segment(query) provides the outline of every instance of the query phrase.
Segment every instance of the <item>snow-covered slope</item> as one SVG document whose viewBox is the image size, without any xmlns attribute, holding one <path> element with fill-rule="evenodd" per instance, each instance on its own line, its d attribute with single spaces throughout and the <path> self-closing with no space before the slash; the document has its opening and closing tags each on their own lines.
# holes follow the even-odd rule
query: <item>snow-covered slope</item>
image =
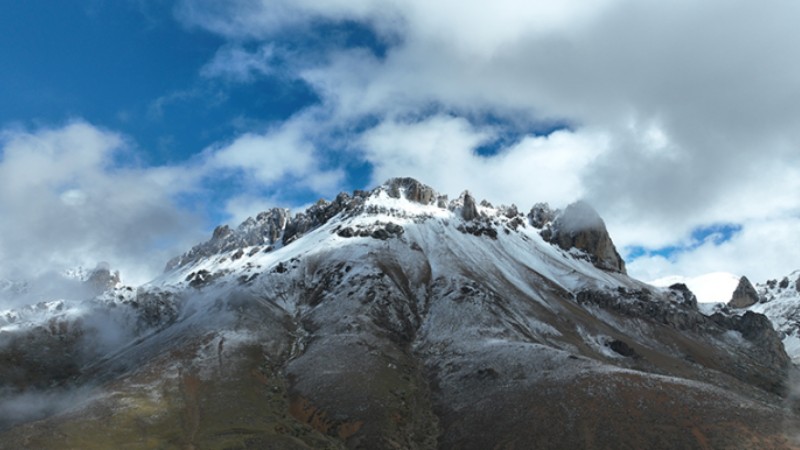
<svg viewBox="0 0 800 450">
<path fill-rule="evenodd" d="M 65 414 L 0 432 L 0 448 L 116 448 L 131 442 L 146 442 L 155 447 L 282 448 L 493 448 L 604 447 L 657 448 L 667 440 L 670 447 L 732 447 L 746 437 L 754 446 L 782 448 L 788 443 L 784 427 L 797 419 L 783 407 L 789 361 L 768 321 L 758 314 L 704 316 L 697 309 L 696 298 L 685 287 L 656 288 L 629 278 L 601 219 L 583 203 L 558 212 L 537 204 L 526 215 L 515 208 L 477 202 L 467 193 L 451 201 L 413 179 L 395 179 L 372 191 L 344 194 L 292 217 L 284 210 L 266 211 L 235 228 L 217 227 L 210 240 L 173 259 L 162 276 L 139 288 L 116 287 L 78 305 L 47 306 L 30 312 L 15 310 L 0 338 L 0 386 L 8 396 L 91 387 L 90 401 Z"/>
<path fill-rule="evenodd" d="M 800 270 L 791 273 L 779 279 L 770 280 L 756 285 L 760 300 L 757 304 L 750 306 L 747 310 L 760 313 L 767 316 L 781 336 L 786 350 L 789 355 L 796 364 L 800 363 Z"/>
<path fill-rule="evenodd" d="M 385 190 L 379 189 L 360 203 L 356 211 L 344 212 L 288 245 L 270 245 L 267 239 L 257 245 L 240 246 L 173 269 L 149 284 L 156 286 L 186 286 L 198 279 L 198 274 L 206 274 L 215 280 L 233 282 L 241 277 L 275 269 L 283 261 L 315 257 L 333 252 L 342 253 L 344 257 L 358 259 L 374 252 L 376 247 L 391 247 L 397 241 L 418 244 L 419 250 L 409 247 L 394 254 L 402 265 L 424 247 L 432 271 L 440 272 L 456 272 L 464 265 L 481 267 L 487 276 L 499 275 L 513 281 L 519 281 L 519 270 L 536 271 L 566 289 L 575 290 L 587 285 L 600 286 L 639 285 L 613 272 L 599 270 L 590 263 L 591 256 L 576 249 L 570 252 L 548 244 L 540 234 L 541 230 L 527 224 L 524 215 L 517 213 L 509 218 L 507 208 L 494 208 L 490 206 L 477 206 L 481 221 L 468 221 L 463 218 L 459 200 L 452 202 L 449 208 L 429 204 L 425 205 L 391 197 Z M 518 288 L 530 292 L 530 288 L 518 283 Z"/>
</svg>

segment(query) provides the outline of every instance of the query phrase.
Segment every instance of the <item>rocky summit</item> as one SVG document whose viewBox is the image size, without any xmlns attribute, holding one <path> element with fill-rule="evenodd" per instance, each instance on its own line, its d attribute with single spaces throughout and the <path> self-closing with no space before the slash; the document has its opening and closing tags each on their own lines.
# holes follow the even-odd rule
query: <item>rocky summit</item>
<svg viewBox="0 0 800 450">
<path fill-rule="evenodd" d="M 102 282 L 104 293 L 77 302 L 47 297 L 36 304 L 0 312 L 0 448 L 71 449 L 145 448 L 210 449 L 456 449 L 795 448 L 800 428 L 791 385 L 797 372 L 770 320 L 756 311 L 702 313 L 692 292 L 683 284 L 659 289 L 630 278 L 601 218 L 587 203 L 577 203 L 560 210 L 536 203 L 528 212 L 477 200 L 467 192 L 452 200 L 416 180 L 399 177 L 369 191 L 346 192 L 295 215 L 284 209 L 265 211 L 235 227 L 219 226 L 209 239 L 168 262 L 164 275 L 141 287 Z"/>
<path fill-rule="evenodd" d="M 758 302 L 759 298 L 758 293 L 749 280 L 743 275 L 740 279 L 738 284 L 732 295 L 732 297 L 727 305 L 733 308 L 746 308 Z"/>
</svg>

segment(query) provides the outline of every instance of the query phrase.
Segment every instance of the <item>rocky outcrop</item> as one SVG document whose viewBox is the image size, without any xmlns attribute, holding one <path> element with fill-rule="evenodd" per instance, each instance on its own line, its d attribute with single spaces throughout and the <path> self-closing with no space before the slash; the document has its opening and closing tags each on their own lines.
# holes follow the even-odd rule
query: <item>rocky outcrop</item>
<svg viewBox="0 0 800 450">
<path fill-rule="evenodd" d="M 392 178 L 381 186 L 371 191 L 355 190 L 352 195 L 342 192 L 331 202 L 320 200 L 305 211 L 292 216 L 289 209 L 275 208 L 259 213 L 255 218 L 251 217 L 234 229 L 226 225 L 219 226 L 213 232 L 210 240 L 194 247 L 188 252 L 169 261 L 164 270 L 169 271 L 189 264 L 212 255 L 231 251 L 245 247 L 261 246 L 266 251 L 288 244 L 309 232 L 323 225 L 339 213 L 352 214 L 363 209 L 365 199 L 381 191 L 393 198 L 404 198 L 413 202 L 425 205 L 435 204 L 443 208 L 447 206 L 447 196 L 440 195 L 432 188 L 412 178 Z M 474 200 L 470 198 L 474 209 Z"/>
<path fill-rule="evenodd" d="M 683 304 L 692 308 L 697 309 L 698 304 L 696 296 L 693 294 L 686 284 L 681 283 L 677 283 L 669 286 L 669 290 L 677 292 L 684 298 Z"/>
<path fill-rule="evenodd" d="M 728 306 L 735 308 L 746 308 L 758 302 L 759 296 L 757 291 L 746 277 L 742 276 L 737 287 L 734 291 L 731 299 L 728 303 Z"/>
<path fill-rule="evenodd" d="M 384 186 L 388 195 L 393 198 L 399 198 L 403 197 L 410 201 L 426 205 L 431 204 L 438 201 L 438 194 L 430 187 L 412 178 L 404 177 L 406 178 L 394 178 L 387 181 Z"/>
<path fill-rule="evenodd" d="M 671 292 L 672 301 L 668 302 L 660 301 L 654 297 L 652 292 L 644 289 L 636 290 L 619 289 L 611 291 L 593 289 L 586 289 L 577 293 L 576 300 L 579 304 L 597 306 L 629 318 L 643 318 L 681 330 L 699 331 L 709 321 L 697 309 L 686 303 L 684 293 L 677 291 Z"/>
<path fill-rule="evenodd" d="M 93 295 L 98 295 L 116 286 L 121 282 L 119 271 L 111 272 L 110 267 L 107 263 L 100 263 L 91 273 L 85 283 L 85 284 Z"/>
<path fill-rule="evenodd" d="M 565 250 L 575 248 L 586 253 L 595 266 L 604 270 L 626 273 L 625 264 L 623 260 L 616 250 L 603 221 L 594 209 L 586 202 L 580 201 L 570 205 L 554 219 L 549 233 L 542 235 L 552 243 Z M 543 215 L 544 211 L 538 214 Z"/>
<path fill-rule="evenodd" d="M 468 191 L 465 191 L 462 196 L 463 198 L 463 204 L 461 212 L 462 218 L 467 221 L 471 221 L 479 217 L 479 214 L 475 202 L 474 198 L 470 195 Z"/>
<path fill-rule="evenodd" d="M 536 228 L 541 229 L 545 227 L 545 225 L 552 223 L 555 218 L 555 211 L 552 210 L 547 203 L 538 203 L 533 206 L 528 215 L 528 218 L 532 226 Z"/>
<path fill-rule="evenodd" d="M 618 289 L 614 291 L 591 289 L 582 290 L 576 294 L 576 301 L 581 305 L 600 308 L 627 318 L 646 321 L 653 324 L 665 325 L 680 332 L 682 336 L 693 334 L 697 336 L 707 335 L 716 336 L 722 340 L 726 333 L 735 332 L 740 334 L 746 344 L 737 349 L 739 356 L 726 355 L 715 362 L 717 368 L 743 381 L 780 395 L 785 395 L 787 386 L 787 372 L 790 365 L 790 360 L 777 333 L 766 316 L 748 311 L 742 316 L 719 313 L 707 317 L 697 309 L 695 296 L 682 284 L 670 286 L 666 300 L 647 290 L 636 290 Z M 694 359 L 706 356 L 699 354 L 690 357 Z"/>
<path fill-rule="evenodd" d="M 742 315 L 726 315 L 718 312 L 710 316 L 710 320 L 725 329 L 739 332 L 744 339 L 752 344 L 752 349 L 742 349 L 755 361 L 756 365 L 747 365 L 743 359 L 733 369 L 734 375 L 768 390 L 782 395 L 786 393 L 787 385 L 787 372 L 791 364 L 791 360 L 785 350 L 779 334 L 775 331 L 768 317 L 762 314 L 747 311 Z"/>
<path fill-rule="evenodd" d="M 346 193 L 341 193 L 331 202 L 320 200 L 305 211 L 291 216 L 290 210 L 283 208 L 276 208 L 260 213 L 254 218 L 250 217 L 233 230 L 227 225 L 218 226 L 214 231 L 210 240 L 194 247 L 188 252 L 169 261 L 164 271 L 169 271 L 213 255 L 246 247 L 261 246 L 268 251 L 280 246 L 289 244 L 310 231 L 326 223 L 336 215 L 342 213 L 351 213 L 361 206 L 370 193 L 363 191 L 355 191 L 352 196 Z"/>
</svg>

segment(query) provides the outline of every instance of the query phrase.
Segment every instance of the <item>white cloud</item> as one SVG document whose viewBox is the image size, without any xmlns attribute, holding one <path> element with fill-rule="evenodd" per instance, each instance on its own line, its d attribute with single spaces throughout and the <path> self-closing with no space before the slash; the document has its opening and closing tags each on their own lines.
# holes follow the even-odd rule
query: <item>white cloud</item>
<svg viewBox="0 0 800 450">
<path fill-rule="evenodd" d="M 262 189 L 266 187 L 281 188 L 280 184 L 286 184 L 281 189 L 300 188 L 316 192 L 329 193 L 340 185 L 344 175 L 343 170 L 336 168 L 326 170 L 315 142 L 315 124 L 309 121 L 308 117 L 301 115 L 263 133 L 245 133 L 229 143 L 218 144 L 206 151 L 206 158 L 202 170 L 206 176 L 220 176 L 220 171 L 225 171 L 244 174 L 245 188 L 254 189 Z"/>
<path fill-rule="evenodd" d="M 490 127 L 478 130 L 462 117 L 434 116 L 419 122 L 407 123 L 394 121 L 385 122 L 365 133 L 361 143 L 365 149 L 366 159 L 374 164 L 373 185 L 399 175 L 416 177 L 453 196 L 468 188 L 477 195 L 498 201 L 515 202 L 520 208 L 528 208 L 541 201 L 551 202 L 555 205 L 563 205 L 581 198 L 585 193 L 580 177 L 582 173 L 607 148 L 603 135 L 588 133 L 575 133 L 564 130 L 540 137 L 529 136 L 493 156 L 482 156 L 476 153 L 476 148 L 495 137 L 497 132 Z"/>
<path fill-rule="evenodd" d="M 202 67 L 200 72 L 202 76 L 209 78 L 221 78 L 239 82 L 248 82 L 254 80 L 257 76 L 269 74 L 273 72 L 272 66 L 273 48 L 270 44 L 259 47 L 256 51 L 250 52 L 238 46 L 231 45 L 222 47 L 217 51 L 212 60 Z"/>
<path fill-rule="evenodd" d="M 628 271 L 632 276 L 645 280 L 652 280 L 667 274 L 691 277 L 712 272 L 721 271 L 747 276 L 753 283 L 786 275 L 797 268 L 796 253 L 790 249 L 800 248 L 800 215 L 785 217 L 755 219 L 744 222 L 742 230 L 733 236 L 731 240 L 718 244 L 709 240 L 692 251 L 678 253 L 669 259 L 657 255 L 642 257 L 628 265 Z"/>
<path fill-rule="evenodd" d="M 136 155 L 122 135 L 78 120 L 60 127 L 35 129 L 8 128 L 0 132 L 0 278 L 32 278 L 80 266 L 92 269 L 99 261 L 106 261 L 130 283 L 146 282 L 159 273 L 168 259 L 184 251 L 205 237 L 207 224 L 192 215 L 189 202 L 181 203 L 181 196 L 206 196 L 210 185 L 234 176 L 237 191 L 217 193 L 226 201 L 225 210 L 235 221 L 284 202 L 282 195 L 299 190 L 329 194 L 339 186 L 344 175 L 341 169 L 323 169 L 315 148 L 308 138 L 312 135 L 302 117 L 262 134 L 245 134 L 231 142 L 207 149 L 202 156 L 176 166 L 142 167 L 125 163 L 136 159 Z M 272 192 L 272 196 L 255 202 L 255 193 Z"/>
<path fill-rule="evenodd" d="M 0 149 L 0 277 L 36 276 L 53 270 L 57 271 L 80 265 L 91 268 L 101 261 L 108 261 L 130 281 L 144 281 L 159 271 L 170 254 L 196 237 L 190 216 L 175 205 L 172 196 L 188 188 L 189 172 L 175 168 L 155 168 L 117 167 L 113 159 L 127 152 L 125 139 L 119 134 L 98 128 L 84 122 L 73 122 L 62 127 L 33 130 L 7 129 L 1 133 Z"/>
<path fill-rule="evenodd" d="M 745 231 L 721 247 L 701 247 L 665 265 L 658 261 L 639 261 L 664 271 L 723 270 L 729 257 L 776 261 L 762 266 L 785 272 L 800 266 L 800 257 L 770 255 L 769 235 L 760 247 L 746 237 L 769 224 L 776 236 L 788 236 L 797 224 L 785 218 L 800 211 L 800 152 L 800 130 L 795 126 L 800 115 L 800 64 L 794 44 L 800 35 L 794 19 L 800 12 L 800 4 L 778 0 L 755 3 L 742 0 L 676 1 L 599 0 L 592 2 L 518 2 L 342 1 L 241 1 L 225 3 L 185 0 L 179 9 L 183 21 L 215 31 L 236 42 L 244 38 L 268 41 L 281 33 L 307 32 L 317 20 L 359 20 L 392 44 L 384 56 L 376 56 L 364 49 L 338 49 L 306 61 L 300 52 L 291 67 L 320 94 L 326 114 L 316 121 L 324 131 L 366 117 L 379 117 L 378 124 L 357 140 L 365 150 L 351 154 L 375 165 L 373 183 L 396 175 L 413 175 L 449 193 L 468 188 L 497 201 L 527 204 L 546 199 L 558 204 L 584 196 L 600 210 L 619 246 L 639 245 L 654 248 L 680 244 L 697 226 L 733 222 L 745 225 Z M 545 119 L 565 119 L 572 127 L 546 138 L 529 136 L 492 157 L 478 157 L 472 150 L 498 131 L 457 118 L 488 112 L 523 124 Z M 414 121 L 398 119 L 416 116 L 434 106 L 455 114 Z"/>
<path fill-rule="evenodd" d="M 249 217 L 253 217 L 256 212 L 264 211 L 281 206 L 281 202 L 274 198 L 261 196 L 245 195 L 242 195 L 231 198 L 226 202 L 225 209 L 231 218 L 231 223 L 238 224 L 244 221 Z"/>
<path fill-rule="evenodd" d="M 612 0 L 566 0 L 556 3 L 543 0 L 528 1 L 524 6 L 515 0 L 499 0 L 490 4 L 449 0 L 434 2 L 419 0 L 240 0 L 222 3 L 209 0 L 184 0 L 177 7 L 177 16 L 187 24 L 202 27 L 233 39 L 252 38 L 266 38 L 289 27 L 303 25 L 320 19 L 365 21 L 375 25 L 378 30 L 388 34 L 402 33 L 416 37 L 436 38 L 444 37 L 463 44 L 463 48 L 471 52 L 480 49 L 491 50 L 515 41 L 521 36 L 529 34 L 546 34 L 589 21 L 618 1 Z"/>
<path fill-rule="evenodd" d="M 318 147 L 322 138 L 312 114 L 300 114 L 279 125 L 260 132 L 246 132 L 229 141 L 218 142 L 206 149 L 195 159 L 173 168 L 148 168 L 148 176 L 162 187 L 184 185 L 180 190 L 208 193 L 208 189 L 216 189 L 216 200 L 224 203 L 217 208 L 227 216 L 223 220 L 235 225 L 247 218 L 270 208 L 295 206 L 289 199 L 300 193 L 307 195 L 333 196 L 339 191 L 346 176 L 342 168 L 326 162 Z M 171 178 L 173 174 L 186 175 L 184 181 Z M 224 192 L 219 191 L 219 186 L 224 186 Z"/>
<path fill-rule="evenodd" d="M 260 134 L 247 133 L 239 137 L 231 143 L 214 151 L 208 161 L 209 170 L 218 169 L 233 169 L 242 170 L 261 183 L 272 183 L 289 174 L 302 174 L 310 170 L 315 162 L 313 146 L 292 130 L 280 130 L 274 133 Z"/>
</svg>

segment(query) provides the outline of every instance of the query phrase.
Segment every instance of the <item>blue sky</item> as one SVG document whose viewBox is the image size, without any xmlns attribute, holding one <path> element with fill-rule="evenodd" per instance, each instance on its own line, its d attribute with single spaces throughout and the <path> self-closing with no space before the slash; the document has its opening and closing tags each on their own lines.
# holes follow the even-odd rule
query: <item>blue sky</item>
<svg viewBox="0 0 800 450">
<path fill-rule="evenodd" d="M 199 71 L 225 43 L 224 39 L 199 29 L 188 29 L 172 18 L 172 2 L 98 1 L 78 1 L 58 2 L 35 0 L 22 2 L 4 2 L 0 7 L 0 25 L 6 33 L 0 52 L 5 68 L 0 74 L 0 86 L 4 100 L 0 115 L 1 122 L 58 123 L 76 117 L 125 133 L 134 139 L 146 164 L 162 164 L 185 160 L 216 141 L 233 138 L 249 125 L 235 122 L 240 116 L 262 124 L 282 120 L 318 100 L 313 91 L 301 81 L 276 75 L 237 85 L 203 78 Z"/>
<path fill-rule="evenodd" d="M 585 198 L 601 212 L 633 275 L 647 279 L 725 270 L 759 279 L 795 270 L 800 262 L 782 250 L 798 243 L 800 140 L 796 125 L 800 110 L 800 69 L 793 44 L 799 36 L 791 19 L 800 7 L 777 0 L 755 7 L 744 0 L 666 5 L 656 1 L 610 0 L 552 2 L 499 0 L 489 7 L 480 2 L 365 0 L 236 0 L 222 3 L 209 0 L 34 0 L 0 3 L 0 99 L 0 235 L 0 252 L 17 255 L 35 248 L 48 254 L 48 269 L 106 259 L 142 280 L 157 273 L 166 258 L 203 238 L 218 222 L 236 222 L 269 206 L 299 207 L 344 190 L 371 188 L 390 176 L 413 176 L 452 196 L 466 189 L 495 203 L 515 203 L 524 210 L 543 200 L 557 207 Z M 41 271 L 41 256 L 14 264 Z M 61 223 L 59 234 L 48 228 Z"/>
</svg>

